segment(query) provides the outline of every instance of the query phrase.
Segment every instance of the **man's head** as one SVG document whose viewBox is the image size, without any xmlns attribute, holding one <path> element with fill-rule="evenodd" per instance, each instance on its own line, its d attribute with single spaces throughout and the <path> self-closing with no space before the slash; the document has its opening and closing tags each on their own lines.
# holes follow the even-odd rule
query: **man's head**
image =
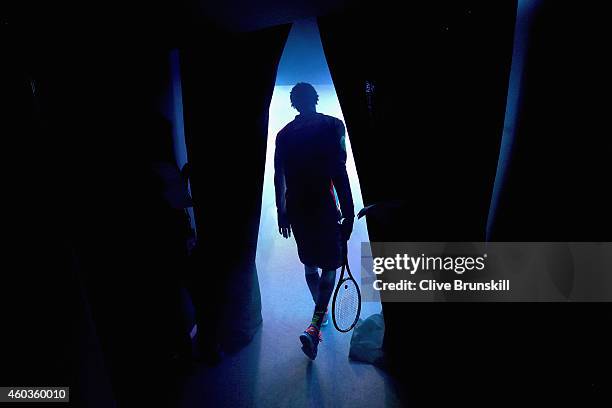
<svg viewBox="0 0 612 408">
<path fill-rule="evenodd" d="M 301 113 L 315 112 L 316 110 L 315 106 L 316 106 L 319 98 L 317 93 L 313 86 L 308 83 L 300 82 L 295 85 L 292 89 L 290 95 L 291 105 L 297 110 Z"/>
</svg>

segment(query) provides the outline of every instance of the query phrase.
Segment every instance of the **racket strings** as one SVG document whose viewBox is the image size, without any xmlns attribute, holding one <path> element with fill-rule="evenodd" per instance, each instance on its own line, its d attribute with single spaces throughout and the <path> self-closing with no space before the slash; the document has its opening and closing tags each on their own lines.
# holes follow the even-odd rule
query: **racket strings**
<svg viewBox="0 0 612 408">
<path fill-rule="evenodd" d="M 340 329 L 345 330 L 350 329 L 356 321 L 359 308 L 359 298 L 358 289 L 354 281 L 349 279 L 341 283 L 337 296 L 334 309 L 334 315 L 336 323 Z"/>
</svg>

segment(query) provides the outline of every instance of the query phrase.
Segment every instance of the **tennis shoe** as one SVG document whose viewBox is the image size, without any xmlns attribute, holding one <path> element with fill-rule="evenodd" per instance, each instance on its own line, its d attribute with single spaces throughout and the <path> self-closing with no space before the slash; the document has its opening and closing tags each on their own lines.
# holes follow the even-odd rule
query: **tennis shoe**
<svg viewBox="0 0 612 408">
<path fill-rule="evenodd" d="M 322 340 L 322 336 L 320 330 L 311 324 L 299 337 L 302 344 L 302 350 L 306 356 L 312 360 L 316 359 L 318 349 L 318 345 Z"/>
</svg>

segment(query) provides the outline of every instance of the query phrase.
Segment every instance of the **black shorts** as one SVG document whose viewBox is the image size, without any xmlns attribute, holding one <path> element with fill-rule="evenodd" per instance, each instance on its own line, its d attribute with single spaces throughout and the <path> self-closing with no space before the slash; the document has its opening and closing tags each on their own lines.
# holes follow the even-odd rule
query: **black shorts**
<svg viewBox="0 0 612 408">
<path fill-rule="evenodd" d="M 319 218 L 303 216 L 301 217 L 293 217 L 290 222 L 291 226 L 297 245 L 300 261 L 305 265 L 314 267 L 318 267 L 324 270 L 339 269 L 342 264 L 342 244 L 340 226 L 337 219 L 328 217 Z"/>
</svg>

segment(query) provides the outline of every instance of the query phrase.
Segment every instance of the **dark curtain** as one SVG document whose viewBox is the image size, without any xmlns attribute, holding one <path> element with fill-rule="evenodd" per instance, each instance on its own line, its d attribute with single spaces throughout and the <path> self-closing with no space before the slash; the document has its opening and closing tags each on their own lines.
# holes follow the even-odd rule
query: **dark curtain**
<svg viewBox="0 0 612 408">
<path fill-rule="evenodd" d="M 413 5 L 405 11 L 388 4 L 364 4 L 342 14 L 318 19 L 326 55 L 345 116 L 360 177 L 363 181 L 362 192 L 366 204 L 399 200 L 403 211 L 395 211 L 393 221 L 383 225 L 368 220 L 371 239 L 379 241 L 406 240 L 483 240 L 503 123 L 512 45 L 516 2 L 508 1 L 493 5 L 474 5 L 469 2 L 437 2 L 426 5 Z"/>
<path fill-rule="evenodd" d="M 185 130 L 192 173 L 192 187 L 199 238 L 194 275 L 199 276 L 200 299 L 211 312 L 213 321 L 201 330 L 219 331 L 220 341 L 226 349 L 242 346 L 250 340 L 262 322 L 260 294 L 255 262 L 265 162 L 269 106 L 276 77 L 276 70 L 290 26 L 281 26 L 256 32 L 232 33 L 212 29 L 199 33 L 195 41 L 181 50 L 181 64 L 183 83 Z"/>
<path fill-rule="evenodd" d="M 587 5 L 577 8 L 569 2 L 542 0 L 532 2 L 527 10 L 530 24 L 525 28 L 528 46 L 525 50 L 521 87 L 509 91 L 517 92 L 519 100 L 511 149 L 505 152 L 507 164 L 505 181 L 500 189 L 499 203 L 492 229 L 492 239 L 498 241 L 610 241 L 612 236 L 612 200 L 609 192 L 612 173 L 608 112 L 601 91 L 609 88 L 610 62 L 603 50 L 609 47 L 605 29 L 606 25 L 599 16 L 605 15 L 601 6 Z M 518 322 L 512 325 L 516 331 L 532 333 L 532 348 L 524 354 L 548 366 L 545 372 L 557 381 L 567 398 L 578 395 L 580 404 L 586 406 L 605 395 L 610 383 L 604 373 L 611 364 L 610 346 L 611 303 L 577 303 L 569 305 L 527 305 L 507 311 L 503 316 Z"/>
<path fill-rule="evenodd" d="M 179 282 L 181 270 L 173 249 L 183 244 L 173 233 L 168 211 L 159 191 L 152 169 L 152 163 L 158 160 L 172 160 L 171 130 L 158 113 L 158 98 L 162 93 L 167 81 L 167 49 L 142 47 L 136 52 L 130 45 L 119 42 L 106 42 L 76 53 L 70 46 L 63 50 L 47 81 L 49 135 L 61 135 L 69 142 L 67 180 L 70 190 L 66 197 L 68 215 L 61 229 L 69 231 L 78 256 L 81 273 L 105 359 L 104 368 L 108 371 L 113 387 L 113 395 L 122 406 L 144 403 L 149 397 L 145 389 L 170 383 L 172 375 L 166 363 L 180 335 L 174 325 L 179 317 L 174 314 L 179 300 Z M 157 399 L 162 401 L 173 388 L 168 387 Z"/>
<path fill-rule="evenodd" d="M 551 241 L 608 241 L 611 235 L 610 195 L 607 191 L 612 170 L 609 158 L 612 152 L 605 129 L 609 127 L 601 101 L 597 95 L 609 81 L 608 67 L 601 49 L 605 47 L 599 22 L 595 16 L 601 11 L 596 7 L 574 8 L 570 3 L 541 0 L 533 2 L 529 10 L 530 25 L 525 29 L 529 45 L 525 50 L 521 88 L 512 90 L 520 95 L 512 150 L 507 152 L 508 176 L 501 192 L 493 236 L 494 240 Z M 568 22 L 578 28 L 569 30 Z"/>
<path fill-rule="evenodd" d="M 14 276 L 19 279 L 9 299 L 27 330 L 16 326 L 7 336 L 26 340 L 13 349 L 17 361 L 26 369 L 20 384 L 63 384 L 71 386 L 71 402 L 83 405 L 116 401 L 122 406 L 164 405 L 164 398 L 173 391 L 171 371 L 165 365 L 171 348 L 178 269 L 170 247 L 182 244 L 168 237 L 165 213 L 151 175 L 151 164 L 162 150 L 168 152 L 172 145 L 161 141 L 167 128 L 157 114 L 167 79 L 168 52 L 173 40 L 172 13 L 160 13 L 155 20 L 153 7 L 145 18 L 136 8 L 126 7 L 119 14 L 111 6 L 72 18 L 76 11 L 67 5 L 47 4 L 33 10 L 19 10 L 1 26 L 12 31 L 9 44 L 20 52 L 6 55 L 14 73 L 2 77 L 15 86 L 16 93 L 7 95 L 18 110 L 9 142 L 16 141 L 6 156 L 16 189 L 9 190 L 18 210 L 12 214 L 17 231 L 9 240 L 19 247 Z M 153 397 L 151 389 L 165 390 Z M 110 378 L 113 388 L 105 386 Z"/>
<path fill-rule="evenodd" d="M 344 12 L 319 19 L 322 41 L 351 139 L 365 205 L 386 202 L 367 217 L 371 241 L 483 241 L 499 155 L 507 97 L 509 77 L 517 2 L 438 1 L 401 8 L 387 3 L 359 3 Z M 603 84 L 602 42 L 594 10 L 586 7 L 577 13 L 570 3 L 549 1 L 539 8 L 530 37 L 524 81 L 521 91 L 515 147 L 511 153 L 506 183 L 501 189 L 493 240 L 600 240 L 609 235 L 609 201 L 602 196 L 610 173 L 607 143 L 600 130 L 608 127 L 593 94 Z M 500 304 L 409 304 L 383 303 L 386 331 L 384 345 L 392 368 L 396 368 L 415 399 L 447 398 L 434 391 L 443 386 L 452 401 L 459 401 L 452 389 L 478 387 L 477 397 L 534 395 L 545 400 L 591 395 L 589 387 L 596 387 L 593 359 L 609 354 L 600 340 L 605 323 L 604 308 L 595 314 L 590 304 L 563 310 L 560 305 Z M 523 377 L 517 382 L 510 374 L 519 370 Z M 476 403 L 477 396 L 472 392 L 470 402 Z M 587 380 L 577 373 L 589 372 Z M 570 29 L 569 21 L 581 29 Z"/>
<path fill-rule="evenodd" d="M 5 14 L 3 7 L 0 28 L 2 64 L 0 71 L 0 132 L 2 136 L 3 234 L 2 266 L 3 280 L 0 291 L 0 315 L 3 321 L 12 322 L 2 329 L 0 382 L 7 384 L 61 384 L 71 387 L 71 403 L 82 406 L 92 402 L 88 390 L 101 401 L 108 402 L 110 392 L 106 375 L 100 364 L 101 355 L 91 318 L 74 244 L 70 236 L 69 183 L 70 156 L 66 132 L 50 132 L 53 117 L 50 113 L 49 89 L 50 67 L 53 63 L 45 57 L 54 53 L 46 47 L 50 45 L 36 36 L 32 28 L 38 22 L 32 14 L 26 21 L 17 9 Z"/>
<path fill-rule="evenodd" d="M 359 2 L 341 13 L 318 18 L 324 49 L 343 111 L 355 159 L 365 205 L 382 203 L 366 218 L 371 241 L 484 241 L 487 218 L 495 176 L 504 120 L 517 2 L 513 1 L 496 2 L 436 1 L 401 8 L 389 2 Z M 384 346 L 390 363 L 401 374 L 416 379 L 408 383 L 415 392 L 430 388 L 418 378 L 432 374 L 439 363 L 451 376 L 469 367 L 469 358 L 452 350 L 483 355 L 492 351 L 494 345 L 480 340 L 494 333 L 501 335 L 503 325 L 481 320 L 483 315 L 470 304 L 415 304 L 385 303 L 383 307 L 386 328 Z M 485 358 L 476 360 L 486 365 Z"/>
</svg>

